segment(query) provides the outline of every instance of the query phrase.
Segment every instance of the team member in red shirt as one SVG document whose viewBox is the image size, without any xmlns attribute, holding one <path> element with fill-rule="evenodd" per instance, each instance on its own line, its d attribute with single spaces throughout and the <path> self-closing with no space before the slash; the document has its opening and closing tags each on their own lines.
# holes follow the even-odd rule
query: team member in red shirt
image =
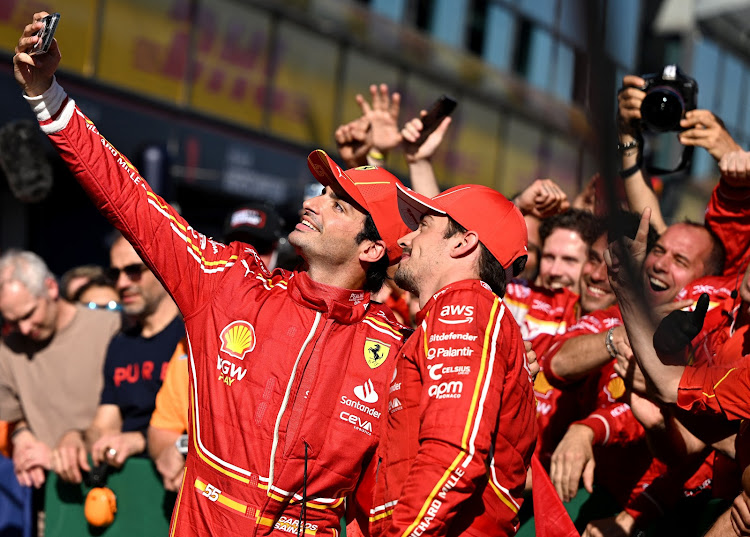
<svg viewBox="0 0 750 537">
<path fill-rule="evenodd" d="M 399 198 L 402 216 L 413 232 L 401 239 L 404 251 L 395 279 L 400 286 L 419 296 L 421 309 L 418 315 L 419 326 L 400 352 L 391 386 L 384 434 L 379 451 L 381 463 L 375 477 L 373 506 L 370 511 L 370 532 L 375 535 L 513 535 L 518 529 L 517 514 L 536 437 L 534 401 L 520 330 L 502 301 L 506 282 L 523 268 L 526 252 L 525 224 L 519 211 L 500 194 L 484 186 L 462 185 L 430 199 L 401 188 Z M 498 225 L 505 233 L 497 234 Z"/>
<path fill-rule="evenodd" d="M 307 272 L 268 271 L 251 245 L 235 242 L 225 246 L 197 232 L 143 180 L 134 167 L 98 131 L 52 77 L 61 58 L 56 42 L 47 54 L 29 56 L 26 52 L 36 42 L 43 11 L 24 29 L 14 60 L 16 78 L 31 104 L 44 131 L 97 207 L 123 233 L 175 300 L 184 317 L 187 333 L 190 382 L 189 443 L 185 474 L 172 521 L 172 535 L 338 535 L 346 497 L 355 489 L 363 466 L 377 448 L 380 422 L 396 355 L 404 339 L 389 310 L 369 301 L 369 292 L 380 289 L 389 262 L 397 262 L 402 252 L 397 242 L 406 229 L 398 214 L 394 176 L 379 168 L 367 167 L 344 172 L 322 150 L 311 153 L 307 162 L 312 173 L 324 186 L 324 193 L 305 202 L 301 220 L 288 238 L 310 266 Z"/>
</svg>

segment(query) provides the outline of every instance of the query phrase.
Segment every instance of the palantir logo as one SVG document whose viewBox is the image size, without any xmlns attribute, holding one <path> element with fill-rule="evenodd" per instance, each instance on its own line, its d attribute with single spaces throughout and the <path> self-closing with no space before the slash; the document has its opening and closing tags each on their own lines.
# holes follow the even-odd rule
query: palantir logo
<svg viewBox="0 0 750 537">
<path fill-rule="evenodd" d="M 379 397 L 370 378 L 369 380 L 362 385 L 359 385 L 354 388 L 354 394 L 363 402 L 372 404 L 378 402 Z"/>
</svg>

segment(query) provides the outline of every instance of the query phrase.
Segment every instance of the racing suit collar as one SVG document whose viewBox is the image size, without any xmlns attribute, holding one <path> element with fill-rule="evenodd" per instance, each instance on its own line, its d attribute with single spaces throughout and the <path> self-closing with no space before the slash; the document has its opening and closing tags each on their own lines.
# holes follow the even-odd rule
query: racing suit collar
<svg viewBox="0 0 750 537">
<path fill-rule="evenodd" d="M 312 280 L 306 272 L 299 272 L 289 281 L 288 288 L 291 298 L 303 306 L 321 312 L 338 322 L 344 324 L 353 324 L 363 319 L 367 310 L 370 299 L 370 293 L 362 290 L 350 290 L 319 283 Z"/>
</svg>

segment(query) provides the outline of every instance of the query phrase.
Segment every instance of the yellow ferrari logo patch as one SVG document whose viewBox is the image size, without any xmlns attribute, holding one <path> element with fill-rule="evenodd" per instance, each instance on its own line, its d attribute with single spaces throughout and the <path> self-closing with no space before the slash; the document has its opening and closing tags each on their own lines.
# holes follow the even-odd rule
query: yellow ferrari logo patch
<svg viewBox="0 0 750 537">
<path fill-rule="evenodd" d="M 374 339 L 367 338 L 364 345 L 364 355 L 367 363 L 372 370 L 382 365 L 388 356 L 390 349 L 390 345 Z"/>
</svg>

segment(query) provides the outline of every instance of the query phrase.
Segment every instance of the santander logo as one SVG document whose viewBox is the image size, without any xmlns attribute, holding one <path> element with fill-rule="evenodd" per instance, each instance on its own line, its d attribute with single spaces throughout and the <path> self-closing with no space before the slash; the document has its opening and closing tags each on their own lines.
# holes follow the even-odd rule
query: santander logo
<svg viewBox="0 0 750 537">
<path fill-rule="evenodd" d="M 363 402 L 372 404 L 377 402 L 379 398 L 377 393 L 370 378 L 369 380 L 360 386 L 356 386 L 353 391 L 356 396 Z"/>
</svg>

